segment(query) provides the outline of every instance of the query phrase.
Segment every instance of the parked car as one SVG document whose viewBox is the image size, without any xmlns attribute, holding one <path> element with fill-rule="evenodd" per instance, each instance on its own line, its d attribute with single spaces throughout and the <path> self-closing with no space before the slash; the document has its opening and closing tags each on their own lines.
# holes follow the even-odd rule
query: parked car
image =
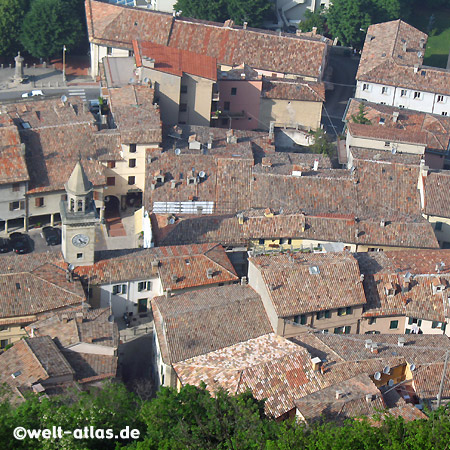
<svg viewBox="0 0 450 450">
<path fill-rule="evenodd" d="M 44 94 L 42 90 L 31 90 L 33 91 L 23 93 L 22 96 L 22 98 L 27 98 L 37 96 L 44 96 Z"/>
<path fill-rule="evenodd" d="M 0 238 L 0 253 L 4 253 L 8 252 L 12 250 L 12 246 L 10 240 L 7 238 Z"/>
<path fill-rule="evenodd" d="M 48 246 L 52 246 L 57 245 L 61 243 L 61 237 L 60 230 L 56 228 L 54 228 L 50 226 L 47 226 L 42 228 L 42 232 Z"/>
<path fill-rule="evenodd" d="M 15 253 L 17 253 L 22 254 L 31 252 L 32 250 L 30 239 L 28 235 L 18 232 L 13 232 L 15 233 L 11 233 L 9 237 L 11 242 L 12 247 Z"/>
</svg>

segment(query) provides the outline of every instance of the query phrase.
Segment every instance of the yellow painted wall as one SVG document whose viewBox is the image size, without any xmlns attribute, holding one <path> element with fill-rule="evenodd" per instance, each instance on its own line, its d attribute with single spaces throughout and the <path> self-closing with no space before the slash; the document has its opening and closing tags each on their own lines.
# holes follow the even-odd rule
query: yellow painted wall
<svg viewBox="0 0 450 450">
<path fill-rule="evenodd" d="M 268 128 L 272 120 L 278 124 L 298 124 L 315 130 L 319 128 L 322 114 L 322 102 L 316 102 L 289 100 L 261 98 L 259 121 Z"/>
</svg>

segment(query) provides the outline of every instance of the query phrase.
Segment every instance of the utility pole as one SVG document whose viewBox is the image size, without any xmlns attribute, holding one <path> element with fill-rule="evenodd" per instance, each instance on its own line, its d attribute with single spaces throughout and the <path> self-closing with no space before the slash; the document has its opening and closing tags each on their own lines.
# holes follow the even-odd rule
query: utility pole
<svg viewBox="0 0 450 450">
<path fill-rule="evenodd" d="M 65 64 L 65 56 L 66 48 L 64 44 L 63 49 L 63 83 L 66 83 Z"/>
<path fill-rule="evenodd" d="M 439 391 L 437 401 L 437 407 L 439 408 L 441 404 L 441 400 L 443 391 L 444 383 L 446 372 L 449 355 L 449 350 L 447 350 L 446 353 L 445 359 L 442 376 Z"/>
</svg>

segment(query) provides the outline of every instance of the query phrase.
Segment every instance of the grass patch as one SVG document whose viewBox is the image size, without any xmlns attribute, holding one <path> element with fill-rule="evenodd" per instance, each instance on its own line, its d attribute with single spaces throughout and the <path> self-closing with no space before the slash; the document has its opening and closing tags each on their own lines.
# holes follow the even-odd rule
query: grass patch
<svg viewBox="0 0 450 450">
<path fill-rule="evenodd" d="M 447 64 L 448 57 L 450 50 L 450 9 L 430 10 L 422 7 L 418 7 L 414 9 L 410 23 L 429 35 L 426 51 L 424 57 L 424 64 L 429 66 L 445 68 Z M 435 19 L 430 21 L 431 16 Z"/>
</svg>

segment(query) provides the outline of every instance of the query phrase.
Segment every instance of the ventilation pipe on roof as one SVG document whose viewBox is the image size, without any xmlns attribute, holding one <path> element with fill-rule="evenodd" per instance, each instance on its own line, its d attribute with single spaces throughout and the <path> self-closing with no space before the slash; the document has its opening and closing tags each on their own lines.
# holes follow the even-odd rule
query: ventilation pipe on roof
<svg viewBox="0 0 450 450">
<path fill-rule="evenodd" d="M 336 390 L 336 399 L 339 400 L 337 399 L 342 399 L 344 396 L 344 392 L 341 390 Z"/>
<path fill-rule="evenodd" d="M 249 22 L 243 22 L 243 29 L 247 29 L 248 23 Z"/>
</svg>

